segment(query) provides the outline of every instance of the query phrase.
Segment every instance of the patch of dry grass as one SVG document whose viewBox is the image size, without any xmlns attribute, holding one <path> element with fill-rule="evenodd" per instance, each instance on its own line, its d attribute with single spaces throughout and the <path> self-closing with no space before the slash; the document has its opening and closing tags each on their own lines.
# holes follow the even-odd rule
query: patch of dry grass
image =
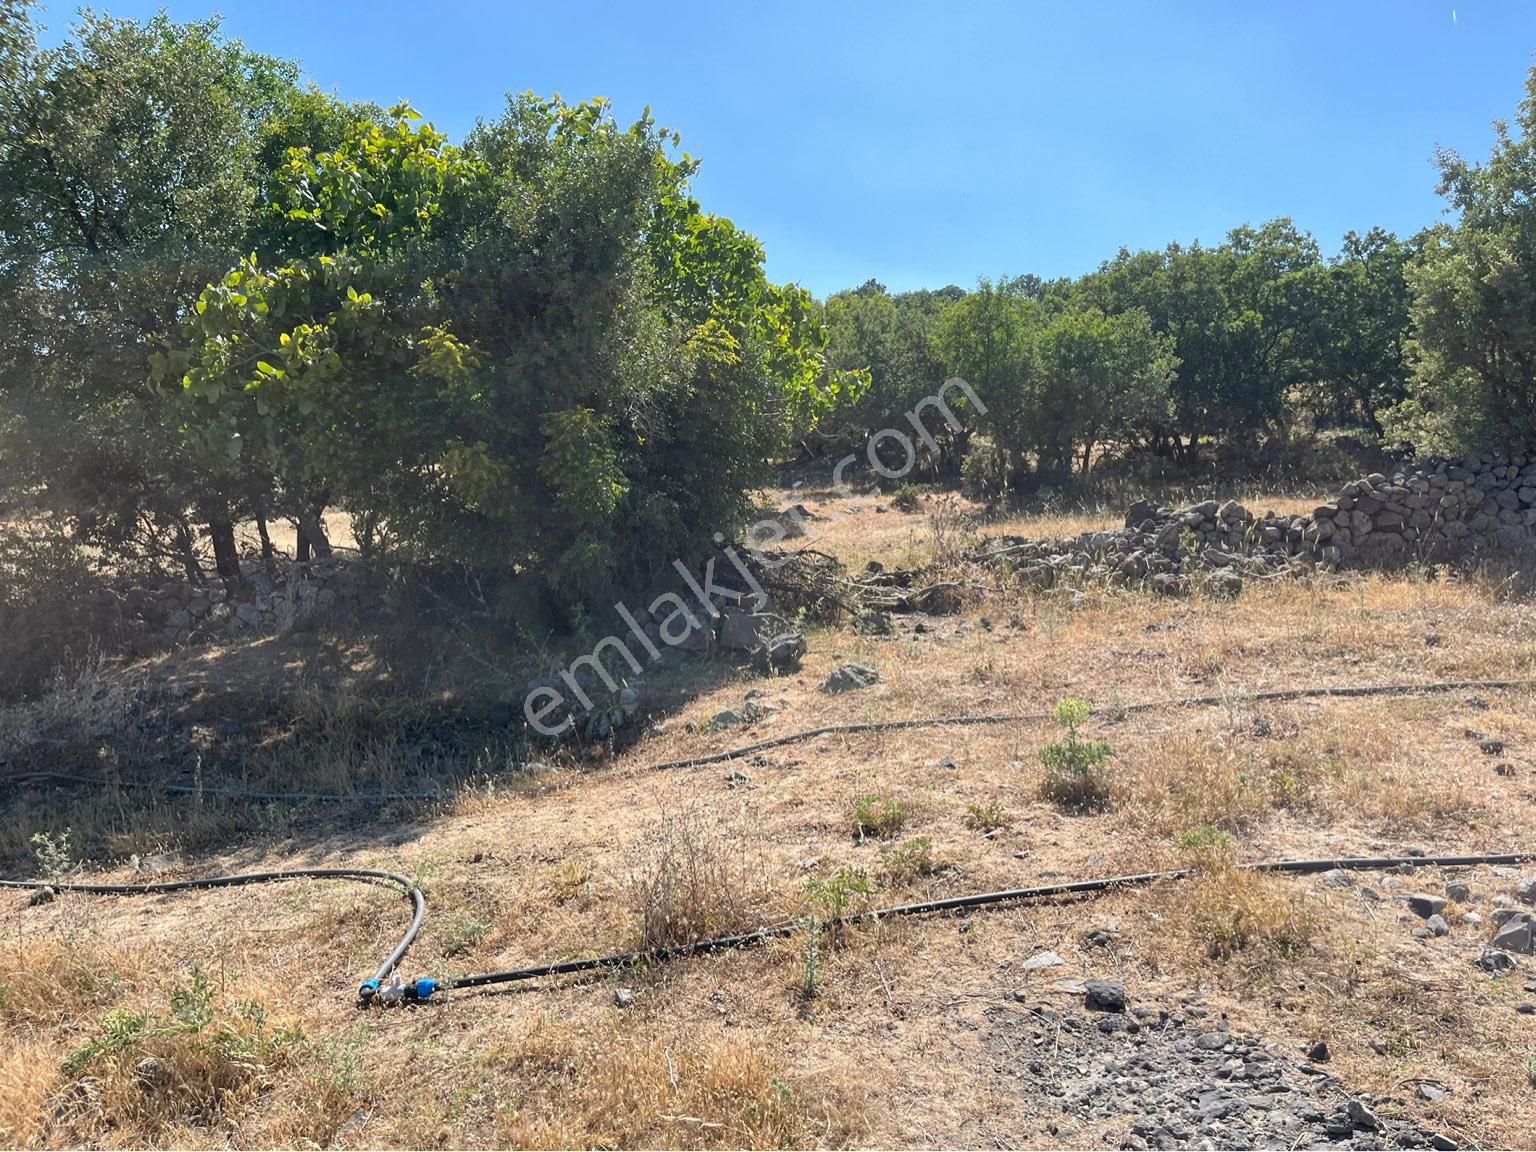
<svg viewBox="0 0 1536 1152">
<path fill-rule="evenodd" d="M 645 1036 L 615 1024 L 585 1034 L 548 1018 L 515 1041 L 501 1043 L 485 1055 L 483 1066 L 504 1102 L 495 1119 L 494 1136 L 497 1145 L 518 1148 L 585 1147 L 766 1148 L 840 1146 L 856 1132 L 858 1108 L 834 1078 L 805 1077 L 783 1066 L 764 1045 L 740 1038 L 718 1042 L 656 1028 Z"/>
</svg>

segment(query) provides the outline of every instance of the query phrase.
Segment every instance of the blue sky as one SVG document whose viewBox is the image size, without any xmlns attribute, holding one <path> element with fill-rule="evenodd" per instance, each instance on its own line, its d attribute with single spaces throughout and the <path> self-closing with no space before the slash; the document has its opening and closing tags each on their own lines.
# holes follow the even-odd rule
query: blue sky
<svg viewBox="0 0 1536 1152">
<path fill-rule="evenodd" d="M 386 104 L 405 98 L 454 137 L 498 111 L 506 91 L 558 92 L 570 99 L 607 95 L 631 119 L 646 105 L 704 162 L 695 187 L 706 209 L 728 216 L 764 240 L 771 274 L 823 294 L 876 277 L 894 289 L 973 284 L 979 275 L 1081 275 L 1123 246 L 1159 247 L 1172 239 L 1218 241 L 1230 226 L 1289 214 L 1331 251 L 1345 231 L 1379 224 L 1408 233 L 1440 217 L 1432 157 L 1437 144 L 1482 157 L 1492 141 L 1491 120 L 1513 115 L 1536 44 L 1536 4 L 1373 2 L 1321 3 L 933 3 L 577 4 L 192 0 L 97 3 L 115 15 L 143 17 L 163 6 L 178 20 L 223 13 L 227 30 L 259 50 L 296 58 L 321 88 Z M 62 26 L 72 11 L 54 0 L 43 19 Z"/>
</svg>

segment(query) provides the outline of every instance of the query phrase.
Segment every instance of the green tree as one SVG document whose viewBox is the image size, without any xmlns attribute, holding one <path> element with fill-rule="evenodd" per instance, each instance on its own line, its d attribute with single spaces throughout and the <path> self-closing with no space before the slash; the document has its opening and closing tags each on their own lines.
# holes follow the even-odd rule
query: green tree
<svg viewBox="0 0 1536 1152">
<path fill-rule="evenodd" d="M 1394 411 L 1391 426 L 1398 436 L 1422 447 L 1443 450 L 1475 449 L 1502 442 L 1520 444 L 1536 436 L 1536 71 L 1532 69 L 1513 126 L 1497 121 L 1495 145 L 1486 163 L 1471 163 L 1448 149 L 1439 152 L 1440 193 L 1448 199 L 1458 219 L 1431 230 L 1406 272 L 1413 296 L 1411 312 L 1416 337 L 1409 350 L 1413 373 L 1409 397 Z"/>
</svg>

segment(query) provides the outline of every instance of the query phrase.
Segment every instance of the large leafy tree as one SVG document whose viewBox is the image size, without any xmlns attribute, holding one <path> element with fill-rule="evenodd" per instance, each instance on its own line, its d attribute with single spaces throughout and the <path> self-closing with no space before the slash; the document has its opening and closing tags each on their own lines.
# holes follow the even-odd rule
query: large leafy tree
<svg viewBox="0 0 1536 1152">
<path fill-rule="evenodd" d="M 191 518 L 199 518 L 212 534 L 226 572 L 233 561 L 233 520 L 244 494 L 240 486 L 208 475 L 164 414 L 148 374 L 149 338 L 171 326 L 201 286 L 222 274 L 249 239 L 260 179 L 259 155 L 269 123 L 297 92 L 294 68 L 220 38 L 215 23 L 177 25 L 162 16 L 143 24 L 86 14 L 71 39 L 55 49 L 38 50 L 27 13 L 8 7 L 0 70 L 0 275 L 8 307 L 7 357 L 0 367 L 0 451 L 14 491 L 70 516 L 83 535 L 106 546 L 175 552 L 193 573 Z"/>
<path fill-rule="evenodd" d="M 1440 189 L 1458 218 L 1425 234 L 1421 253 L 1409 263 L 1407 275 L 1413 292 L 1412 315 L 1416 339 L 1410 347 L 1414 384 L 1409 397 L 1394 413 L 1393 427 L 1402 438 L 1423 446 L 1444 449 L 1482 447 L 1492 443 L 1528 441 L 1536 435 L 1536 71 L 1532 69 L 1513 126 L 1499 121 L 1492 155 L 1483 163 L 1470 162 L 1448 150 L 1439 153 Z"/>
</svg>

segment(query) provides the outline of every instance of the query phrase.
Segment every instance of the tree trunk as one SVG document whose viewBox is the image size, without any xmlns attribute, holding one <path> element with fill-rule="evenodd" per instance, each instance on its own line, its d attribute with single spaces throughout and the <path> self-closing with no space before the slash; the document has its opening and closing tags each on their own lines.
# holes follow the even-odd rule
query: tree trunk
<svg viewBox="0 0 1536 1152">
<path fill-rule="evenodd" d="M 226 507 L 209 511 L 206 515 L 208 533 L 214 552 L 216 572 L 231 594 L 235 593 L 243 584 L 235 535 L 235 527 L 233 519 Z"/>
<path fill-rule="evenodd" d="M 206 578 L 196 554 L 195 537 L 191 527 L 184 518 L 177 517 L 174 532 L 175 549 L 189 583 L 196 587 L 205 583 Z"/>
<path fill-rule="evenodd" d="M 256 524 L 261 546 L 261 554 L 264 566 L 269 574 L 276 575 L 276 561 L 275 550 L 270 535 L 267 520 L 263 513 L 258 512 L 256 519 Z"/>
<path fill-rule="evenodd" d="M 332 554 L 332 548 L 325 531 L 322 515 L 318 512 L 302 513 L 297 517 L 298 535 L 298 558 L 300 562 L 307 562 L 312 557 L 318 559 L 329 558 Z"/>
</svg>

